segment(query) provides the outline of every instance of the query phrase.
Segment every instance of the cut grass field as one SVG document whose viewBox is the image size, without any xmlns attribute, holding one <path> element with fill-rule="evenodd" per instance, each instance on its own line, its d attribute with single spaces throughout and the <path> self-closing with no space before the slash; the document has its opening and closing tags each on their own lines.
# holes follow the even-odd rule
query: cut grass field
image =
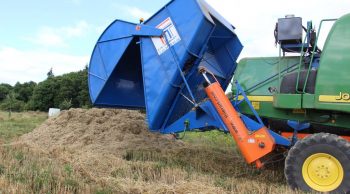
<svg viewBox="0 0 350 194">
<path fill-rule="evenodd" d="M 21 145 L 11 144 L 20 136 L 31 131 L 42 123 L 47 119 L 47 113 L 35 112 L 12 113 L 11 116 L 6 112 L 0 112 L 0 140 L 1 144 L 0 151 L 0 193 L 76 193 L 80 192 L 97 193 L 100 191 L 97 186 L 93 192 L 90 188 L 92 188 L 86 184 L 84 178 L 77 173 L 75 173 L 70 164 L 53 160 L 46 155 L 35 152 Z"/>
<path fill-rule="evenodd" d="M 40 112 L 36 112 L 14 113 L 10 114 L 7 112 L 1 112 L 0 110 L 0 140 L 4 142 L 8 142 L 13 140 L 13 139 L 31 131 L 40 124 L 47 119 L 47 114 L 45 114 Z"/>
<path fill-rule="evenodd" d="M 94 193 L 98 194 L 117 193 L 287 193 L 296 193 L 288 188 L 284 179 L 282 165 L 271 165 L 263 170 L 257 170 L 253 167 L 247 165 L 238 152 L 230 136 L 216 131 L 201 133 L 191 133 L 181 134 L 183 141 L 189 146 L 179 149 L 163 151 L 138 148 L 127 150 L 120 160 L 113 162 L 117 165 L 112 166 L 109 175 L 103 179 L 86 175 L 83 170 L 73 163 L 63 160 L 58 160 L 51 156 L 14 143 L 19 136 L 29 132 L 46 120 L 46 114 L 34 112 L 22 113 L 13 113 L 10 118 L 6 112 L 0 112 L 0 141 L 2 145 L 0 149 L 0 193 Z"/>
</svg>

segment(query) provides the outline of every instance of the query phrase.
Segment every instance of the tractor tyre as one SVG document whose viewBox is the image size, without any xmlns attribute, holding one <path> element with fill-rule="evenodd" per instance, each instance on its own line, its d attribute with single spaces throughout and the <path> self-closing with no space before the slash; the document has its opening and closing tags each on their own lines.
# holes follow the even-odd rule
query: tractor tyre
<svg viewBox="0 0 350 194">
<path fill-rule="evenodd" d="M 333 134 L 323 133 L 319 133 L 317 134 L 311 135 L 299 141 L 291 148 L 285 161 L 285 175 L 287 182 L 292 189 L 299 189 L 308 192 L 313 191 L 335 193 L 350 193 L 350 143 L 339 136 Z"/>
</svg>

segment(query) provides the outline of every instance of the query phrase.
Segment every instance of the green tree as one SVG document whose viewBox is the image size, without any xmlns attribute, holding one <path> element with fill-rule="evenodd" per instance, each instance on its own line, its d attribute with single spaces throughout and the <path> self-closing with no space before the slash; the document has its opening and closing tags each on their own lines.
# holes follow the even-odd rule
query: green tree
<svg viewBox="0 0 350 194">
<path fill-rule="evenodd" d="M 67 107 L 68 103 L 70 107 L 76 108 L 81 107 L 91 107 L 91 104 L 88 91 L 87 76 L 87 68 L 78 72 L 74 72 L 62 75 L 62 76 L 49 77 L 48 79 L 38 84 L 35 88 L 31 99 L 28 104 L 30 109 L 37 110 L 46 111 L 50 108 L 61 107 Z"/>
<path fill-rule="evenodd" d="M 17 99 L 26 103 L 29 101 L 33 94 L 34 88 L 35 88 L 37 84 L 36 83 L 31 81 L 32 82 L 27 82 L 22 84 L 18 82 L 17 82 L 13 88 L 14 92 L 18 94 Z"/>
<path fill-rule="evenodd" d="M 79 106 L 82 107 L 92 107 L 92 104 L 90 98 L 88 84 L 88 66 L 87 64 L 85 68 L 83 71 L 79 72 L 80 80 L 80 85 L 79 83 L 80 88 L 79 93 L 77 98 L 79 102 Z"/>
<path fill-rule="evenodd" d="M 16 92 L 11 91 L 6 97 L 6 99 L 1 103 L 0 108 L 3 110 L 8 111 L 10 116 L 11 116 L 12 111 L 17 111 L 15 112 L 23 111 L 25 106 L 25 103 L 23 101 L 17 100 L 18 94 L 14 93 Z"/>
<path fill-rule="evenodd" d="M 29 102 L 29 109 L 34 110 L 47 111 L 50 107 L 54 107 L 54 97 L 56 93 L 58 85 L 53 78 L 48 78 L 48 79 L 44 81 L 39 83 L 34 89 L 32 97 Z"/>
<path fill-rule="evenodd" d="M 0 102 L 6 99 L 6 97 L 10 92 L 12 90 L 12 86 L 8 84 L 0 84 Z"/>
</svg>

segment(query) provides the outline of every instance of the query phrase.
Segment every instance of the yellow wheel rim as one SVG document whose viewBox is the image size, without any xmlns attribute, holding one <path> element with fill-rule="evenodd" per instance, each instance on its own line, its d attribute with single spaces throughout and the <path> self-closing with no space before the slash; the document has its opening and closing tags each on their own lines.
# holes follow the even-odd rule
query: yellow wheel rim
<svg viewBox="0 0 350 194">
<path fill-rule="evenodd" d="M 304 179 L 308 186 L 317 191 L 324 192 L 332 191 L 336 189 L 340 186 L 342 182 L 344 177 L 344 173 L 343 168 L 340 162 L 336 158 L 331 155 L 323 153 L 318 153 L 313 155 L 312 155 L 306 159 L 303 165 L 302 170 L 302 174 Z"/>
</svg>

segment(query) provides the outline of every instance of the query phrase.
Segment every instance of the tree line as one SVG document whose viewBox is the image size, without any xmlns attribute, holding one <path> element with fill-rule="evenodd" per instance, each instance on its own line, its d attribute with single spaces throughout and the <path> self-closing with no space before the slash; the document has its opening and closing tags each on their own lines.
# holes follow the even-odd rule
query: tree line
<svg viewBox="0 0 350 194">
<path fill-rule="evenodd" d="M 77 108 L 81 107 L 86 108 L 91 107 L 91 105 L 88 89 L 87 72 L 88 74 L 87 67 L 85 69 L 77 72 L 68 73 L 61 76 L 56 76 L 55 77 L 51 69 L 47 74 L 47 79 L 39 83 L 36 83 L 32 81 L 23 83 L 18 82 L 13 86 L 6 84 L 0 84 L 0 109 L 6 111 L 48 111 L 49 108 L 58 108 L 62 109 Z"/>
</svg>

